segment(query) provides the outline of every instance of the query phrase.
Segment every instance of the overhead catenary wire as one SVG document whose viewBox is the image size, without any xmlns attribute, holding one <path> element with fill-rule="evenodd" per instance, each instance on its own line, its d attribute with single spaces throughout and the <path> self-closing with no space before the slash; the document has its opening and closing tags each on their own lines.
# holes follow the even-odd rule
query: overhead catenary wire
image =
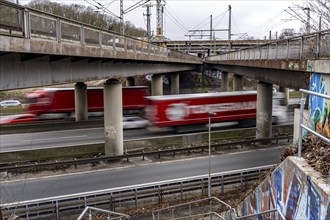
<svg viewBox="0 0 330 220">
<path fill-rule="evenodd" d="M 282 11 L 273 17 L 269 19 L 265 22 L 246 32 L 244 35 L 239 37 L 240 38 L 247 34 L 249 36 L 260 36 L 260 35 L 284 24 L 285 23 L 289 22 L 287 19 L 286 21 L 282 20 L 280 21 L 275 23 L 272 21 L 277 21 L 279 17 L 284 16 L 282 15 L 286 12 L 284 10 Z"/>
<path fill-rule="evenodd" d="M 165 9 L 165 16 L 166 16 L 171 20 L 175 23 L 173 24 L 177 24 L 175 25 L 180 28 L 183 32 L 187 32 L 187 28 L 186 30 L 185 27 L 184 27 L 174 18 L 169 14 L 168 13 Z"/>
<path fill-rule="evenodd" d="M 188 30 L 189 28 L 184 23 L 181 19 L 180 16 L 177 15 L 175 11 L 175 9 L 174 11 L 170 4 L 166 3 L 166 1 L 164 1 L 166 4 L 166 8 L 165 8 L 166 10 L 164 11 L 167 11 L 172 14 L 173 17 L 176 18 L 176 19 L 180 25 L 181 26 L 185 29 Z"/>
</svg>

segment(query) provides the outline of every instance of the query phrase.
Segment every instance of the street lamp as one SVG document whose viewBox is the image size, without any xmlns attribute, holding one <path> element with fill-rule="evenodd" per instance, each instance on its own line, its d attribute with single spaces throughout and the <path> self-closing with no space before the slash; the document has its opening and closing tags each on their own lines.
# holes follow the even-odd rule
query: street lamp
<svg viewBox="0 0 330 220">
<path fill-rule="evenodd" d="M 208 135 L 208 141 L 209 147 L 208 145 L 209 150 L 208 161 L 208 170 L 209 168 L 208 177 L 208 198 L 211 198 L 211 118 L 212 116 L 216 116 L 216 113 L 212 112 L 208 112 L 208 128 L 209 126 Z"/>
</svg>

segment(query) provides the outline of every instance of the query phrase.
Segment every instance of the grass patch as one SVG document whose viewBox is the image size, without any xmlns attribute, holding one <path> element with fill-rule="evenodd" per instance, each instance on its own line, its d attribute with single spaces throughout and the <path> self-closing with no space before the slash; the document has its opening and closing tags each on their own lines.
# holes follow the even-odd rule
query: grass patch
<svg viewBox="0 0 330 220">
<path fill-rule="evenodd" d="M 303 95 L 304 99 L 307 95 L 307 94 L 299 92 L 301 91 L 292 91 L 294 92 L 289 92 L 289 98 L 301 98 L 302 97 L 302 93 Z"/>
<path fill-rule="evenodd" d="M 19 114 L 26 113 L 26 110 L 20 106 L 18 107 L 14 107 L 14 106 L 12 107 L 0 107 L 0 116 L 11 115 L 15 114 Z"/>
</svg>

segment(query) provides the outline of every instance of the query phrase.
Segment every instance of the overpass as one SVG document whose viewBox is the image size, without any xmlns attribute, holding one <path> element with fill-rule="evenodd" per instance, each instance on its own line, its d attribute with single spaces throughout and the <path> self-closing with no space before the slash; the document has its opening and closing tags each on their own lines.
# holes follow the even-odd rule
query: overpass
<svg viewBox="0 0 330 220">
<path fill-rule="evenodd" d="M 70 83 L 75 83 L 75 104 L 76 108 L 75 115 L 77 121 L 83 121 L 88 119 L 87 100 L 87 87 L 85 82 L 91 80 L 106 79 L 104 86 L 104 123 L 105 149 L 106 155 L 123 155 L 122 103 L 122 84 L 117 78 L 149 74 L 153 74 L 151 90 L 152 95 L 162 95 L 163 89 L 162 73 L 172 73 L 171 93 L 179 93 L 179 72 L 197 70 L 203 62 L 202 58 L 174 51 L 137 39 L 132 38 L 51 14 L 3 1 L 0 1 L 1 16 L 0 21 L 0 91 L 14 89 Z M 132 81 L 127 81 L 128 85 Z"/>
<path fill-rule="evenodd" d="M 1 63 L 0 70 L 1 90 L 6 90 L 51 85 L 110 78 L 124 77 L 148 74 L 158 74 L 194 70 L 202 63 L 202 59 L 197 57 L 174 51 L 138 39 L 132 38 L 78 22 L 33 9 L 1 1 L 0 5 L 3 11 L 0 21 L 0 59 Z"/>
<path fill-rule="evenodd" d="M 308 87 L 309 77 L 309 73 L 315 72 L 315 64 L 319 62 L 320 63 L 330 58 L 330 30 L 323 31 L 290 38 L 283 40 L 273 41 L 269 43 L 245 48 L 220 54 L 220 55 L 213 56 L 205 58 L 205 63 L 211 68 L 220 69 L 226 72 L 231 72 L 258 80 L 267 82 L 296 89 Z M 329 70 L 323 70 L 326 72 Z"/>
<path fill-rule="evenodd" d="M 228 90 L 228 73 L 234 73 L 234 90 L 242 90 L 242 76 L 258 80 L 257 119 L 257 125 L 256 134 L 257 138 L 266 138 L 272 135 L 271 126 L 272 104 L 272 84 L 293 88 L 309 88 L 314 91 L 330 95 L 330 30 L 313 33 L 280 41 L 275 41 L 260 45 L 208 57 L 204 59 L 176 52 L 141 41 L 113 33 L 63 18 L 7 3 L 0 2 L 0 6 L 9 9 L 4 11 L 10 13 L 9 20 L 4 20 L 5 16 L 0 17 L 0 90 L 4 90 L 76 82 L 78 106 L 86 105 L 85 86 L 82 82 L 98 79 L 108 79 L 104 86 L 106 100 L 105 104 L 104 131 L 106 155 L 123 155 L 123 146 L 121 96 L 121 84 L 115 78 L 151 73 L 158 74 L 172 71 L 177 78 L 177 72 L 197 69 L 203 63 L 206 70 L 219 70 L 222 74 L 222 90 Z M 319 107 L 321 118 L 309 120 L 313 128 L 317 122 L 320 127 L 325 124 L 323 120 L 329 118 L 330 106 L 329 101 Z M 161 76 L 154 75 L 152 84 L 154 96 L 161 94 Z M 75 115 L 81 115 L 76 120 L 84 120 L 85 114 L 84 110 Z M 178 92 L 177 86 L 172 91 Z M 112 107 L 107 107 L 110 102 Z"/>
<path fill-rule="evenodd" d="M 256 46 L 272 42 L 272 40 L 191 40 L 187 41 L 167 41 L 166 44 L 168 49 L 174 50 L 190 54 L 198 55 L 198 54 L 203 56 L 208 55 L 208 56 L 222 53 L 230 51 L 244 49 L 252 46 Z"/>
<path fill-rule="evenodd" d="M 326 30 L 283 40 L 271 42 L 266 44 L 233 51 L 214 56 L 208 57 L 205 60 L 206 68 L 220 70 L 222 73 L 222 91 L 228 90 L 228 73 L 234 73 L 234 90 L 242 90 L 242 76 L 254 79 L 258 81 L 257 88 L 257 115 L 256 138 L 263 138 L 272 136 L 271 126 L 272 122 L 272 110 L 273 84 L 291 88 L 300 89 L 300 88 L 309 89 L 319 93 L 326 94 L 330 94 L 330 30 Z M 319 106 L 313 106 L 316 108 L 326 109 L 322 110 L 326 116 L 329 107 Z M 315 119 L 314 124 L 319 119 Z M 324 124 L 324 120 L 320 123 Z M 282 89 L 287 92 L 287 89 Z"/>
<path fill-rule="evenodd" d="M 114 33 L 71 20 L 32 9 L 1 1 L 0 4 L 7 16 L 1 16 L 0 23 L 0 79 L 1 83 L 0 90 L 4 90 L 69 83 L 76 83 L 76 120 L 87 120 L 86 86 L 85 81 L 101 79 L 108 79 L 104 85 L 105 103 L 105 142 L 109 149 L 106 154 L 114 155 L 123 154 L 121 120 L 122 115 L 121 90 L 121 83 L 115 78 L 149 74 L 153 74 L 152 81 L 152 95 L 162 95 L 162 73 L 172 73 L 171 90 L 173 94 L 179 93 L 179 71 L 198 70 L 203 64 L 205 70 L 220 70 L 222 74 L 222 90 L 228 90 L 228 73 L 234 73 L 234 90 L 242 90 L 242 75 L 258 80 L 257 123 L 257 138 L 267 138 L 271 136 L 272 96 L 272 84 L 293 88 L 309 88 L 309 74 L 314 72 L 330 74 L 329 59 L 330 55 L 329 30 L 260 45 L 208 57 L 204 59 L 153 45 L 147 42 Z"/>
</svg>

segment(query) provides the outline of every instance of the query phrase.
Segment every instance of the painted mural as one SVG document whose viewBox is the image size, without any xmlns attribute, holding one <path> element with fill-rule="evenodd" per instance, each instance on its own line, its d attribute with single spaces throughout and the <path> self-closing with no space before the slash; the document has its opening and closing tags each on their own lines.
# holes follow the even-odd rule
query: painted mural
<svg viewBox="0 0 330 220">
<path fill-rule="evenodd" d="M 276 219 L 297 220 L 330 220 L 330 190 L 324 191 L 324 188 L 320 188 L 318 184 L 311 180 L 311 177 L 307 175 L 296 166 L 288 157 L 284 162 L 255 189 L 237 208 L 238 216 L 244 216 L 251 215 L 272 210 L 276 210 L 278 211 L 265 214 L 256 215 L 255 218 L 244 218 L 247 219 L 256 219 L 260 220 L 269 219 L 278 220 Z"/>
<path fill-rule="evenodd" d="M 309 109 L 311 117 L 311 121 L 312 129 L 325 136 L 330 138 L 330 100 L 320 97 L 311 95 L 309 99 Z M 329 95 L 330 91 L 330 75 L 328 75 L 317 73 L 311 74 L 310 83 L 310 91 L 311 91 L 327 95 Z"/>
</svg>

